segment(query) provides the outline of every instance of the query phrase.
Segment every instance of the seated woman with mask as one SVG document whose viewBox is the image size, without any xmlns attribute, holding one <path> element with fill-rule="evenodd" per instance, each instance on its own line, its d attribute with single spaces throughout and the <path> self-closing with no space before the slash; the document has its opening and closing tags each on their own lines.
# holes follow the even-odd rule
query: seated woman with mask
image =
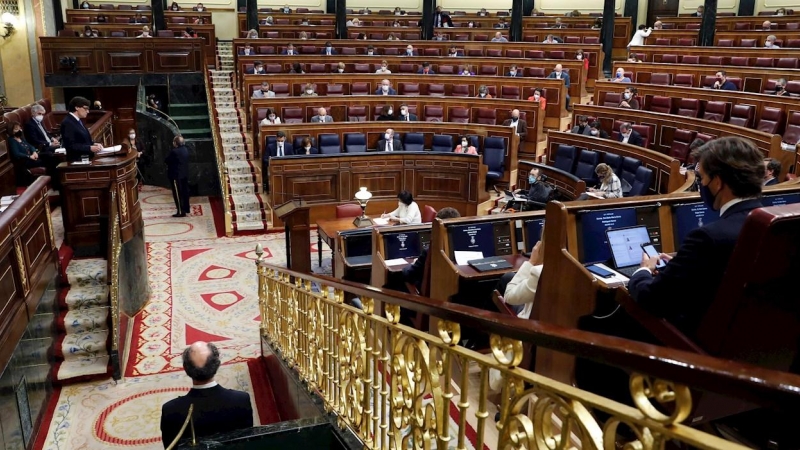
<svg viewBox="0 0 800 450">
<path fill-rule="evenodd" d="M 401 224 L 421 224 L 421 213 L 418 204 L 414 202 L 412 194 L 410 192 L 403 190 L 398 195 L 398 208 L 390 213 L 385 213 L 380 216 L 384 219 L 389 219 L 390 223 Z"/>
<path fill-rule="evenodd" d="M 472 155 L 476 155 L 478 154 L 477 150 L 475 146 L 469 144 L 468 136 L 461 136 L 460 143 L 454 150 L 455 153 L 464 153 Z"/>
<path fill-rule="evenodd" d="M 600 188 L 587 188 L 587 193 L 581 194 L 578 200 L 598 199 L 619 198 L 623 197 L 621 181 L 608 165 L 604 163 L 599 163 L 595 169 L 595 171 L 601 183 Z"/>
<path fill-rule="evenodd" d="M 259 125 L 265 125 L 282 124 L 281 120 L 275 113 L 271 108 L 268 108 L 266 112 L 266 116 L 262 120 Z"/>
</svg>

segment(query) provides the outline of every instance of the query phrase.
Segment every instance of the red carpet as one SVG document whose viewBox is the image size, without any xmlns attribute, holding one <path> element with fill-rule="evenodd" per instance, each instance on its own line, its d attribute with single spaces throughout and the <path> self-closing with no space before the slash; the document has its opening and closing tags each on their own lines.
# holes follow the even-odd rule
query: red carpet
<svg viewBox="0 0 800 450">
<path fill-rule="evenodd" d="M 276 401 L 266 366 L 266 360 L 262 357 L 248 360 L 247 364 L 253 389 L 254 401 L 257 406 L 258 414 L 261 420 L 261 424 L 265 425 L 282 421 Z"/>
</svg>

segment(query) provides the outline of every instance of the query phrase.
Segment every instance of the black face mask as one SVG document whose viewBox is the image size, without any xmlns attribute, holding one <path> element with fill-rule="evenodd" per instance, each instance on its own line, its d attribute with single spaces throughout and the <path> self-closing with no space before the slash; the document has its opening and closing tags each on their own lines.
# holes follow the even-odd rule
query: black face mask
<svg viewBox="0 0 800 450">
<path fill-rule="evenodd" d="M 13 135 L 15 136 L 13 137 L 21 138 L 23 133 L 21 132 L 23 131 L 16 131 Z"/>
</svg>

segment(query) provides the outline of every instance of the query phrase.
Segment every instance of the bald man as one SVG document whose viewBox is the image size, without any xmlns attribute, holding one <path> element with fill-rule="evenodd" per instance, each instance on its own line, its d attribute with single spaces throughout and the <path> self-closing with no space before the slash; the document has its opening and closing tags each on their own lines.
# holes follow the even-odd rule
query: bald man
<svg viewBox="0 0 800 450">
<path fill-rule="evenodd" d="M 215 376 L 221 362 L 219 351 L 214 344 L 199 341 L 184 350 L 182 357 L 185 372 L 192 380 L 192 389 L 185 395 L 169 401 L 162 406 L 161 427 L 163 445 L 165 449 L 176 438 L 186 418 L 190 405 L 194 404 L 193 420 L 196 436 L 201 437 L 240 429 L 253 427 L 253 413 L 249 393 L 224 388 L 215 381 Z M 191 437 L 188 427 L 182 438 Z"/>
<path fill-rule="evenodd" d="M 503 126 L 511 127 L 515 130 L 516 134 L 520 136 L 520 141 L 526 140 L 527 132 L 527 125 L 525 121 L 520 119 L 520 112 L 517 108 L 511 111 L 510 118 L 505 120 L 503 123 Z"/>
<path fill-rule="evenodd" d="M 313 123 L 320 122 L 332 122 L 334 121 L 332 117 L 328 115 L 326 110 L 323 106 L 318 109 L 318 114 L 314 116 L 311 118 L 311 122 L 315 122 Z"/>
<path fill-rule="evenodd" d="M 566 101 L 566 106 L 569 110 L 570 106 L 570 96 L 568 92 L 570 85 L 570 77 L 568 73 L 564 72 L 561 64 L 556 64 L 553 71 L 547 76 L 547 78 L 564 80 L 564 85 L 567 90 Z"/>
</svg>

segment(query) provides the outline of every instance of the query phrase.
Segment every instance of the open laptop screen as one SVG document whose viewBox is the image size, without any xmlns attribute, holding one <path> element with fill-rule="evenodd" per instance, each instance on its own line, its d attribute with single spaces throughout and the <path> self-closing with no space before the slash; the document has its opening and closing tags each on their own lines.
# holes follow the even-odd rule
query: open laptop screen
<svg viewBox="0 0 800 450">
<path fill-rule="evenodd" d="M 627 228 L 608 230 L 607 235 L 609 245 L 616 268 L 622 268 L 640 264 L 642 260 L 643 251 L 641 245 L 650 242 L 647 226 L 636 226 Z"/>
</svg>

